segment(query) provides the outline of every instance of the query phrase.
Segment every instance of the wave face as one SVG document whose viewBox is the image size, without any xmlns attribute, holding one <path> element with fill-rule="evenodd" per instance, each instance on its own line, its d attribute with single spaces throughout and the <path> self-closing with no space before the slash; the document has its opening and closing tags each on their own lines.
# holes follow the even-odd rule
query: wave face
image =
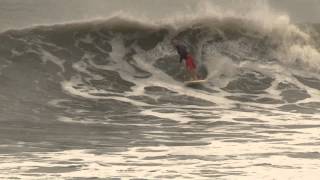
<svg viewBox="0 0 320 180">
<path fill-rule="evenodd" d="M 144 178 L 157 179 L 176 178 L 209 179 L 216 178 L 227 179 L 274 178 L 280 176 L 284 179 L 288 178 L 317 177 L 320 161 L 317 132 L 320 109 L 320 79 L 316 76 L 320 69 L 320 29 L 319 25 L 307 25 L 295 26 L 284 16 L 279 16 L 270 23 L 249 17 L 228 16 L 224 17 L 204 16 L 162 23 L 148 23 L 123 17 L 114 17 L 109 19 L 48 26 L 41 26 L 20 30 L 12 30 L 0 34 L 0 83 L 1 155 L 0 177 L 7 178 L 38 179 L 45 178 L 69 179 L 78 178 Z M 185 87 L 183 81 L 190 79 L 170 42 L 174 38 L 188 45 L 197 62 L 199 74 L 208 79 L 208 83 L 192 87 Z"/>
</svg>

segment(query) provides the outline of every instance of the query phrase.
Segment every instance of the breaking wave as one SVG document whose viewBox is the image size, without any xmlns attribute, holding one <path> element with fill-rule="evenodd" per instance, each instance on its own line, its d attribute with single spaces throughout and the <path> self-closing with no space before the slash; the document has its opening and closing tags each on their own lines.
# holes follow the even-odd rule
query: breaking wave
<svg viewBox="0 0 320 180">
<path fill-rule="evenodd" d="M 2 134 L 8 152 L 14 151 L 31 152 L 33 158 L 22 156 L 23 161 L 40 162 L 36 164 L 24 164 L 28 167 L 16 168 L 18 164 L 5 163 L 1 167 L 24 179 L 29 178 L 28 173 L 38 172 L 47 177 L 53 177 L 51 171 L 59 174 L 64 178 L 73 178 L 81 176 L 89 178 L 93 176 L 87 171 L 96 172 L 98 168 L 102 179 L 106 171 L 113 177 L 147 177 L 159 179 L 167 177 L 202 179 L 208 177 L 247 175 L 255 177 L 270 177 L 269 169 L 288 169 L 288 174 L 302 171 L 305 175 L 318 165 L 312 161 L 309 169 L 297 158 L 316 157 L 315 152 L 305 152 L 307 148 L 296 144 L 307 139 L 314 140 L 315 134 L 304 132 L 309 130 L 309 126 L 298 127 L 293 120 L 299 119 L 300 124 L 307 123 L 312 124 L 320 112 L 320 80 L 317 75 L 320 70 L 320 26 L 316 24 L 293 24 L 287 15 L 275 12 L 266 6 L 249 9 L 244 13 L 223 10 L 204 4 L 199 7 L 200 11 L 187 16 L 177 16 L 157 21 L 125 15 L 117 15 L 103 19 L 54 25 L 38 26 L 17 30 L 10 30 L 0 34 L 0 107 L 0 123 L 4 124 Z M 199 74 L 208 81 L 202 85 L 187 87 L 182 83 L 190 78 L 170 42 L 174 38 L 186 44 L 197 61 Z M 282 164 L 259 162 L 264 159 L 269 160 L 274 153 L 291 160 L 290 167 Z M 60 167 L 63 158 L 71 153 L 83 160 L 70 159 L 71 167 Z M 168 157 L 165 162 L 175 165 L 182 162 L 175 171 L 166 170 L 166 165 L 154 161 Z M 119 169 L 127 169 L 127 163 L 138 167 L 136 171 L 115 171 L 112 167 Z M 260 167 L 268 170 L 252 174 L 255 170 L 250 169 L 253 161 Z M 155 170 L 135 164 L 135 161 L 150 163 Z M 230 165 L 239 163 L 244 165 L 230 170 Z M 246 143 L 261 149 L 250 148 L 249 153 Z M 48 167 L 46 163 L 56 163 L 57 167 Z M 217 164 L 217 171 L 211 172 L 213 164 Z M 184 146 L 190 146 L 191 152 L 185 152 Z M 85 150 L 93 147 L 97 149 L 93 152 Z M 186 161 L 186 156 L 195 158 L 191 161 Z M 9 163 L 11 157 L 4 157 Z M 288 149 L 297 151 L 288 153 Z M 105 150 L 108 155 L 101 155 Z M 7 174 L 2 177 L 13 177 Z"/>
</svg>

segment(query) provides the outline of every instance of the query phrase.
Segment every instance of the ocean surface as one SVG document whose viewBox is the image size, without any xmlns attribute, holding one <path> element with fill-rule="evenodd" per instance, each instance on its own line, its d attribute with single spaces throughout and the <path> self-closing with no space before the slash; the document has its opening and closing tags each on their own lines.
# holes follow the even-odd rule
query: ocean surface
<svg viewBox="0 0 320 180">
<path fill-rule="evenodd" d="M 261 9 L 240 15 L 232 12 L 206 8 L 205 12 L 152 21 L 127 14 L 121 14 L 99 19 L 11 29 L 0 32 L 0 179 L 45 180 L 49 179 L 84 180 L 108 179 L 106 180 L 185 179 L 318 179 L 320 163 L 320 24 L 293 24 L 288 16 Z M 197 61 L 199 75 L 209 81 L 201 85 L 185 86 L 183 82 L 190 79 L 174 48 L 170 42 L 174 38 L 187 45 Z"/>
</svg>

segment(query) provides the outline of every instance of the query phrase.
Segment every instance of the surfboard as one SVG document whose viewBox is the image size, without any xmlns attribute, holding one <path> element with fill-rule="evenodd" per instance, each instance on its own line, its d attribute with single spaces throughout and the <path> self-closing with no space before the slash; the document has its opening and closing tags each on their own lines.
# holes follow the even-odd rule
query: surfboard
<svg viewBox="0 0 320 180">
<path fill-rule="evenodd" d="M 184 84 L 188 86 L 189 85 L 195 85 L 202 84 L 208 81 L 205 79 L 202 80 L 197 80 L 189 81 L 185 81 Z"/>
</svg>

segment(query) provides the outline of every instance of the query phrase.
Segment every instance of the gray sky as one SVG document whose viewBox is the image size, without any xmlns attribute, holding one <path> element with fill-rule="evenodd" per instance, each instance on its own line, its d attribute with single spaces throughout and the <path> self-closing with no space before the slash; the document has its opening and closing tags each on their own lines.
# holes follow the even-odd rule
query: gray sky
<svg viewBox="0 0 320 180">
<path fill-rule="evenodd" d="M 301 22 L 315 22 L 320 23 L 320 0 L 270 0 L 270 2 L 271 6 L 275 7 L 278 9 L 288 12 L 288 13 L 293 20 Z"/>
<path fill-rule="evenodd" d="M 99 17 L 105 17 L 115 12 L 122 10 L 122 11 L 153 18 L 167 16 L 179 12 L 184 13 L 186 9 L 194 8 L 197 4 L 204 0 L 0 0 L 0 30 L 11 28 L 27 27 L 36 24 L 43 24 L 58 23 L 75 20 L 89 19 Z M 320 22 L 320 0 L 261 0 L 262 1 L 268 1 L 268 3 L 274 9 L 288 13 L 293 21 L 298 22 Z M 239 8 L 245 4 L 255 3 L 259 0 L 208 0 L 220 6 L 235 8 Z"/>
</svg>

